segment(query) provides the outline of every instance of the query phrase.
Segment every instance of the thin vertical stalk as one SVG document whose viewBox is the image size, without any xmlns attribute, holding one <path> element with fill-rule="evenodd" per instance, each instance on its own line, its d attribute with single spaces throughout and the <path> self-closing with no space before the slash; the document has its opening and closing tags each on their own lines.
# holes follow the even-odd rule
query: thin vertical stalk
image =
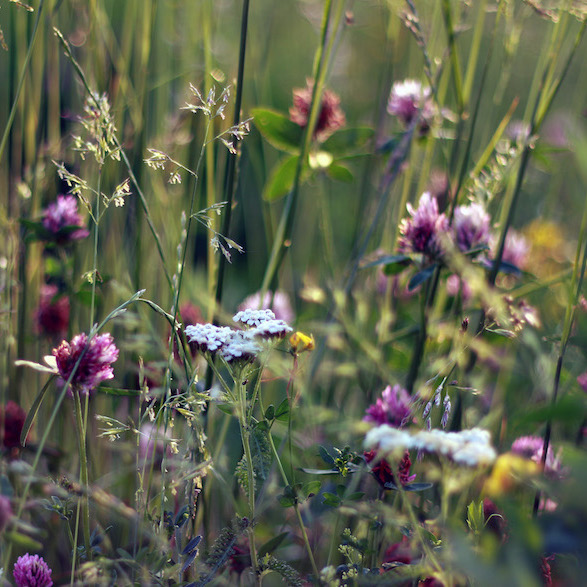
<svg viewBox="0 0 587 587">
<path fill-rule="evenodd" d="M 83 417 L 79 390 L 74 389 L 73 392 L 75 408 L 75 412 L 80 460 L 80 478 L 83 493 L 78 506 L 81 510 L 82 523 L 86 556 L 89 560 L 91 555 L 90 550 L 90 527 L 89 504 L 88 491 L 89 483 L 88 466 L 86 444 L 86 423 Z M 77 548 L 76 544 L 73 548 Z"/>
<path fill-rule="evenodd" d="M 28 48 L 20 75 L 17 85 L 14 98 L 6 125 L 0 143 L 0 162 L 1 162 L 10 132 L 15 116 L 20 96 L 24 83 L 26 77 L 26 73 L 30 62 L 38 30 L 38 26 L 42 15 L 45 2 L 41 0 L 38 8 Z"/>
<path fill-rule="evenodd" d="M 249 0 L 243 0 L 243 5 L 241 21 L 241 30 L 237 79 L 237 85 L 236 89 L 233 122 L 235 126 L 239 123 L 242 99 L 247 37 L 248 28 Z M 234 196 L 234 180 L 237 160 L 237 156 L 229 153 L 227 159 L 224 182 L 224 199 L 227 203 L 221 232 L 225 235 L 229 235 L 232 207 Z M 216 306 L 221 303 L 224 281 L 225 258 L 222 256 L 219 261 L 218 272 L 218 278 L 216 286 L 216 292 L 214 301 Z M 217 308 L 213 308 L 211 315 L 215 314 Z"/>
</svg>

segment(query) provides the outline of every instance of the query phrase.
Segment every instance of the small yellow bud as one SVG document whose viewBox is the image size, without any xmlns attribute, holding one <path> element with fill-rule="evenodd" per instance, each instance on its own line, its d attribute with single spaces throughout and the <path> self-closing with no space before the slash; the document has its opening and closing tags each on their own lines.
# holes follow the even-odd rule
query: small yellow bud
<svg viewBox="0 0 587 587">
<path fill-rule="evenodd" d="M 291 352 L 296 355 L 302 352 L 307 351 L 312 351 L 315 347 L 315 343 L 313 335 L 307 335 L 301 332 L 296 332 L 292 334 L 289 340 L 291 347 Z"/>
</svg>

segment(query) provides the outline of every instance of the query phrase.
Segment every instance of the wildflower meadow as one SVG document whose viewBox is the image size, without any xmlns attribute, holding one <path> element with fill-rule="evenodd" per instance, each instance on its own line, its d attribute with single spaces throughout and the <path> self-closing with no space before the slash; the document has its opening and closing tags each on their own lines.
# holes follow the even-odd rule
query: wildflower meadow
<svg viewBox="0 0 587 587">
<path fill-rule="evenodd" d="M 578 0 L 0 0 L 0 585 L 325 586 L 577 586 L 587 584 L 587 306 L 585 278 L 587 253 L 587 2 Z"/>
</svg>

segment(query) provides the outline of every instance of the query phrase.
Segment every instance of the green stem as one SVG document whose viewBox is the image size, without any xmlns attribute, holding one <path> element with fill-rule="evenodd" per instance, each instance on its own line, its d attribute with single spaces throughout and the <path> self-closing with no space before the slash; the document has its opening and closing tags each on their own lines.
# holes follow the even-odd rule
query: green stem
<svg viewBox="0 0 587 587">
<path fill-rule="evenodd" d="M 241 32 L 239 54 L 238 72 L 237 76 L 233 125 L 235 126 L 239 123 L 242 100 L 245 59 L 248 24 L 249 0 L 243 0 L 243 5 L 241 21 Z M 229 153 L 227 160 L 225 173 L 224 192 L 224 200 L 228 202 L 223 222 L 222 234 L 228 236 L 230 227 L 231 214 L 234 195 L 234 179 L 236 166 L 237 156 Z M 220 257 L 218 271 L 218 278 L 216 286 L 215 302 L 218 306 L 221 302 L 224 280 L 224 274 L 225 262 L 224 255 Z"/>
<path fill-rule="evenodd" d="M 73 391 L 75 409 L 75 413 L 78 436 L 78 443 L 80 458 L 80 479 L 83 493 L 81 500 L 82 522 L 86 555 L 89 561 L 91 557 L 90 544 L 90 531 L 89 500 L 88 496 L 89 482 L 88 467 L 86 445 L 86 430 L 83 417 L 79 390 L 75 389 Z"/>
<path fill-rule="evenodd" d="M 31 59 L 34 46 L 37 35 L 38 27 L 43 12 L 44 4 L 44 0 L 40 0 L 40 2 L 33 28 L 31 37 L 23 65 L 18 82 L 14 98 L 8 119 L 0 143 L 0 162 L 1 162 L 15 116 L 20 96 L 24 83 L 29 63 Z"/>
</svg>

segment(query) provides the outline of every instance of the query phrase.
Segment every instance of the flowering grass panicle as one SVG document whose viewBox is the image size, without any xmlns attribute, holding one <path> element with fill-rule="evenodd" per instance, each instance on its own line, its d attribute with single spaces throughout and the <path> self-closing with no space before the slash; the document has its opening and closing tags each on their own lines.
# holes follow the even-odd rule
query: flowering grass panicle
<svg viewBox="0 0 587 587">
<path fill-rule="evenodd" d="M 85 223 L 78 211 L 78 205 L 77 198 L 72 195 L 59 195 L 56 201 L 48 205 L 43 214 L 42 224 L 45 229 L 53 235 L 53 239 L 59 244 L 66 244 L 73 241 L 85 238 L 89 235 L 89 231 L 83 227 Z"/>
<path fill-rule="evenodd" d="M 71 386 L 83 394 L 89 393 L 102 382 L 114 378 L 112 364 L 117 360 L 119 352 L 113 341 L 112 336 L 108 333 L 95 336 L 89 342 L 86 334 L 82 333 L 74 337 L 71 342 L 63 341 L 60 346 L 53 350 L 59 374 L 63 381 L 67 381 L 79 360 L 79 364 L 71 381 Z"/>
<path fill-rule="evenodd" d="M 377 398 L 376 402 L 367 408 L 365 417 L 362 419 L 367 422 L 372 422 L 378 425 L 387 424 L 398 428 L 402 427 L 408 423 L 412 410 L 411 400 L 407 391 L 397 384 L 392 387 L 388 385 L 383 391 L 380 398 Z"/>
<path fill-rule="evenodd" d="M 314 138 L 319 142 L 323 142 L 335 131 L 343 127 L 346 123 L 345 115 L 340 106 L 340 98 L 333 92 L 329 90 L 325 90 L 323 94 L 318 117 L 314 131 Z M 293 90 L 293 105 L 289 111 L 291 121 L 304 128 L 308 123 L 313 90 L 313 81 L 307 78 L 307 84 L 305 88 L 297 88 Z"/>
<path fill-rule="evenodd" d="M 449 224 L 445 214 L 439 212 L 437 200 L 425 191 L 420 198 L 418 208 L 414 209 L 412 205 L 408 203 L 407 208 L 410 218 L 403 218 L 400 224 L 400 237 L 398 243 L 399 252 L 410 253 L 421 253 L 432 259 L 436 259 L 442 255 L 441 234 L 449 232 Z"/>
<path fill-rule="evenodd" d="M 17 587 L 50 587 L 54 584 L 51 578 L 52 571 L 42 557 L 38 555 L 31 555 L 28 553 L 19 557 L 14 565 L 13 574 L 15 581 Z"/>
</svg>

